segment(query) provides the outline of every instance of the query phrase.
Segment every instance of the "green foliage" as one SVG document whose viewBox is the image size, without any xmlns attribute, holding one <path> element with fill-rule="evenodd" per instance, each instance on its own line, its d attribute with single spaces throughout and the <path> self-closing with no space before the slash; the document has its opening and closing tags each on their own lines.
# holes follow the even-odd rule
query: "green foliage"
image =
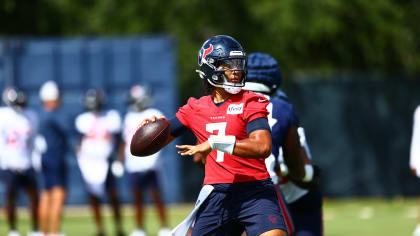
<svg viewBox="0 0 420 236">
<path fill-rule="evenodd" d="M 200 81 L 195 73 L 197 52 L 204 40 L 213 35 L 220 34 L 228 34 L 238 39 L 248 52 L 263 51 L 271 54 L 278 59 L 287 78 L 298 72 L 322 75 L 346 72 L 378 73 L 384 75 L 399 74 L 418 75 L 420 71 L 420 29 L 417 24 L 420 13 L 420 2 L 413 0 L 283 0 L 279 1 L 267 0 L 233 0 L 229 1 L 181 0 L 154 1 L 134 0 L 4 0 L 0 2 L 0 35 L 56 35 L 60 36 L 99 35 L 137 35 L 166 33 L 173 36 L 177 45 L 180 85 L 185 98 L 191 95 L 199 95 L 190 92 L 188 88 L 200 86 Z"/>
</svg>

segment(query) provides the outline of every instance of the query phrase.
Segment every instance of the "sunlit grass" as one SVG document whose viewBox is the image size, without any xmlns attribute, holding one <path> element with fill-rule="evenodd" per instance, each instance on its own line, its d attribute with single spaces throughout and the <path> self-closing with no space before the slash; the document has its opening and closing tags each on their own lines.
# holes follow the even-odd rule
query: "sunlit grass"
<svg viewBox="0 0 420 236">
<path fill-rule="evenodd" d="M 399 199 L 387 200 L 379 198 L 373 198 L 371 199 L 328 199 L 324 201 L 324 227 L 326 236 L 346 236 L 355 235 L 360 236 L 411 235 L 417 222 L 417 199 Z M 84 206 L 71 207 L 66 207 L 66 213 L 64 217 L 62 230 L 69 236 L 87 236 L 95 234 L 95 228 L 88 207 Z M 192 204 L 168 205 L 168 216 L 170 227 L 174 227 L 186 217 L 193 207 Z M 149 206 L 146 210 L 146 230 L 151 236 L 155 235 L 160 226 L 158 219 L 153 207 Z M 18 213 L 19 217 L 18 227 L 20 232 L 25 235 L 30 226 L 27 209 L 21 208 Z M 124 228 L 126 233 L 131 232 L 134 228 L 132 211 L 128 205 L 123 208 L 124 222 Z M 109 208 L 104 207 L 105 222 L 107 235 L 114 235 L 114 227 Z M 7 225 L 5 219 L 4 211 L 1 211 L 0 220 L 0 235 L 6 235 L 7 231 Z"/>
</svg>

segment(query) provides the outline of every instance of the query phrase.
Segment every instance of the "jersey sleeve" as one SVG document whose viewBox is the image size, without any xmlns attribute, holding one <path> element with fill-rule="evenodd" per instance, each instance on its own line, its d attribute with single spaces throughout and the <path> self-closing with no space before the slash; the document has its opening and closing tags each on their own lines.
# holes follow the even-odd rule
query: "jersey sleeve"
<svg viewBox="0 0 420 236">
<path fill-rule="evenodd" d="M 177 137 L 181 135 L 187 131 L 189 129 L 181 123 L 177 117 L 174 117 L 169 120 L 170 126 L 170 135 L 174 137 Z"/>
<path fill-rule="evenodd" d="M 27 117 L 31 124 L 33 131 L 33 135 L 37 135 L 35 134 L 38 133 L 39 127 L 39 121 L 38 114 L 32 110 L 26 109 L 25 112 L 25 116 Z"/>
<path fill-rule="evenodd" d="M 122 129 L 121 134 L 122 132 L 122 137 L 123 141 L 127 142 L 128 140 L 128 129 L 129 125 L 130 113 L 127 113 L 124 117 L 122 123 Z"/>
<path fill-rule="evenodd" d="M 86 120 L 86 114 L 81 114 L 77 116 L 75 120 L 75 128 L 77 132 L 80 136 L 81 133 L 83 135 L 87 133 L 88 132 L 88 128 Z"/>
<path fill-rule="evenodd" d="M 191 102 L 192 104 L 195 100 L 194 98 L 190 98 L 187 103 L 183 106 L 179 108 L 178 113 L 177 111 L 176 116 L 181 123 L 186 127 L 189 128 L 190 126 L 190 120 L 192 112 Z"/>
<path fill-rule="evenodd" d="M 300 122 L 300 121 L 296 113 L 293 105 L 291 104 L 290 103 L 291 108 L 290 106 L 290 125 L 294 125 L 299 126 Z"/>
<path fill-rule="evenodd" d="M 293 125 L 299 128 L 299 120 L 295 112 L 292 104 L 287 101 L 283 99 L 276 98 L 272 98 L 270 104 L 267 109 L 270 111 L 269 120 L 270 127 L 272 128 L 272 143 L 273 145 L 272 152 L 275 157 L 279 157 L 279 149 L 283 144 L 289 130 Z"/>
<path fill-rule="evenodd" d="M 121 130 L 121 125 L 122 127 L 121 121 L 121 117 L 117 110 L 110 110 L 107 115 L 108 126 L 111 133 L 116 134 L 120 132 Z"/>
<path fill-rule="evenodd" d="M 248 123 L 255 119 L 260 118 L 267 118 L 268 112 L 266 108 L 269 103 L 268 99 L 262 96 L 256 95 L 248 98 L 244 107 L 243 117 L 246 123 Z"/>
<path fill-rule="evenodd" d="M 35 138 L 38 132 L 39 128 L 38 118 L 37 114 L 34 111 L 27 109 L 24 111 L 24 115 L 28 120 L 30 124 L 32 132 L 31 130 L 31 132 L 27 142 L 28 148 L 29 150 L 33 150 L 34 148 L 34 146 Z"/>
</svg>

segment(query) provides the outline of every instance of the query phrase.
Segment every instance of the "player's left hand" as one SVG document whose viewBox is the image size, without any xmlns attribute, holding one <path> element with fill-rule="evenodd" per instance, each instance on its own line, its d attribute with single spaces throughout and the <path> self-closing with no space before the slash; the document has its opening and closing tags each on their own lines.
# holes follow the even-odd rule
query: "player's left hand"
<svg viewBox="0 0 420 236">
<path fill-rule="evenodd" d="M 182 156 L 191 156 L 197 153 L 207 156 L 210 152 L 212 150 L 209 143 L 207 141 L 200 144 L 194 145 L 176 145 L 176 148 L 179 149 L 178 154 L 180 154 Z"/>
<path fill-rule="evenodd" d="M 111 166 L 111 170 L 114 175 L 114 176 L 118 177 L 122 177 L 124 174 L 124 166 L 121 161 L 116 160 L 115 162 L 114 160 Z"/>
<path fill-rule="evenodd" d="M 311 181 L 307 182 L 299 181 L 293 181 L 295 184 L 301 188 L 306 189 L 311 191 L 316 189 L 319 188 L 321 180 L 321 175 L 322 171 L 320 167 L 315 165 L 313 165 L 314 171 L 314 175 Z"/>
</svg>

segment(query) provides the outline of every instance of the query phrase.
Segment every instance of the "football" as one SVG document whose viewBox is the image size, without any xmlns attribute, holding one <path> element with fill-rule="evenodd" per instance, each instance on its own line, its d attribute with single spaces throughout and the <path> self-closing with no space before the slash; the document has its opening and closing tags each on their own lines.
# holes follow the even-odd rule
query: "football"
<svg viewBox="0 0 420 236">
<path fill-rule="evenodd" d="M 142 157 L 151 155 L 157 152 L 162 148 L 163 148 L 168 137 L 170 132 L 170 123 L 165 119 L 158 119 L 154 122 L 150 122 L 137 129 L 131 140 L 130 149 L 132 155 Z"/>
</svg>

